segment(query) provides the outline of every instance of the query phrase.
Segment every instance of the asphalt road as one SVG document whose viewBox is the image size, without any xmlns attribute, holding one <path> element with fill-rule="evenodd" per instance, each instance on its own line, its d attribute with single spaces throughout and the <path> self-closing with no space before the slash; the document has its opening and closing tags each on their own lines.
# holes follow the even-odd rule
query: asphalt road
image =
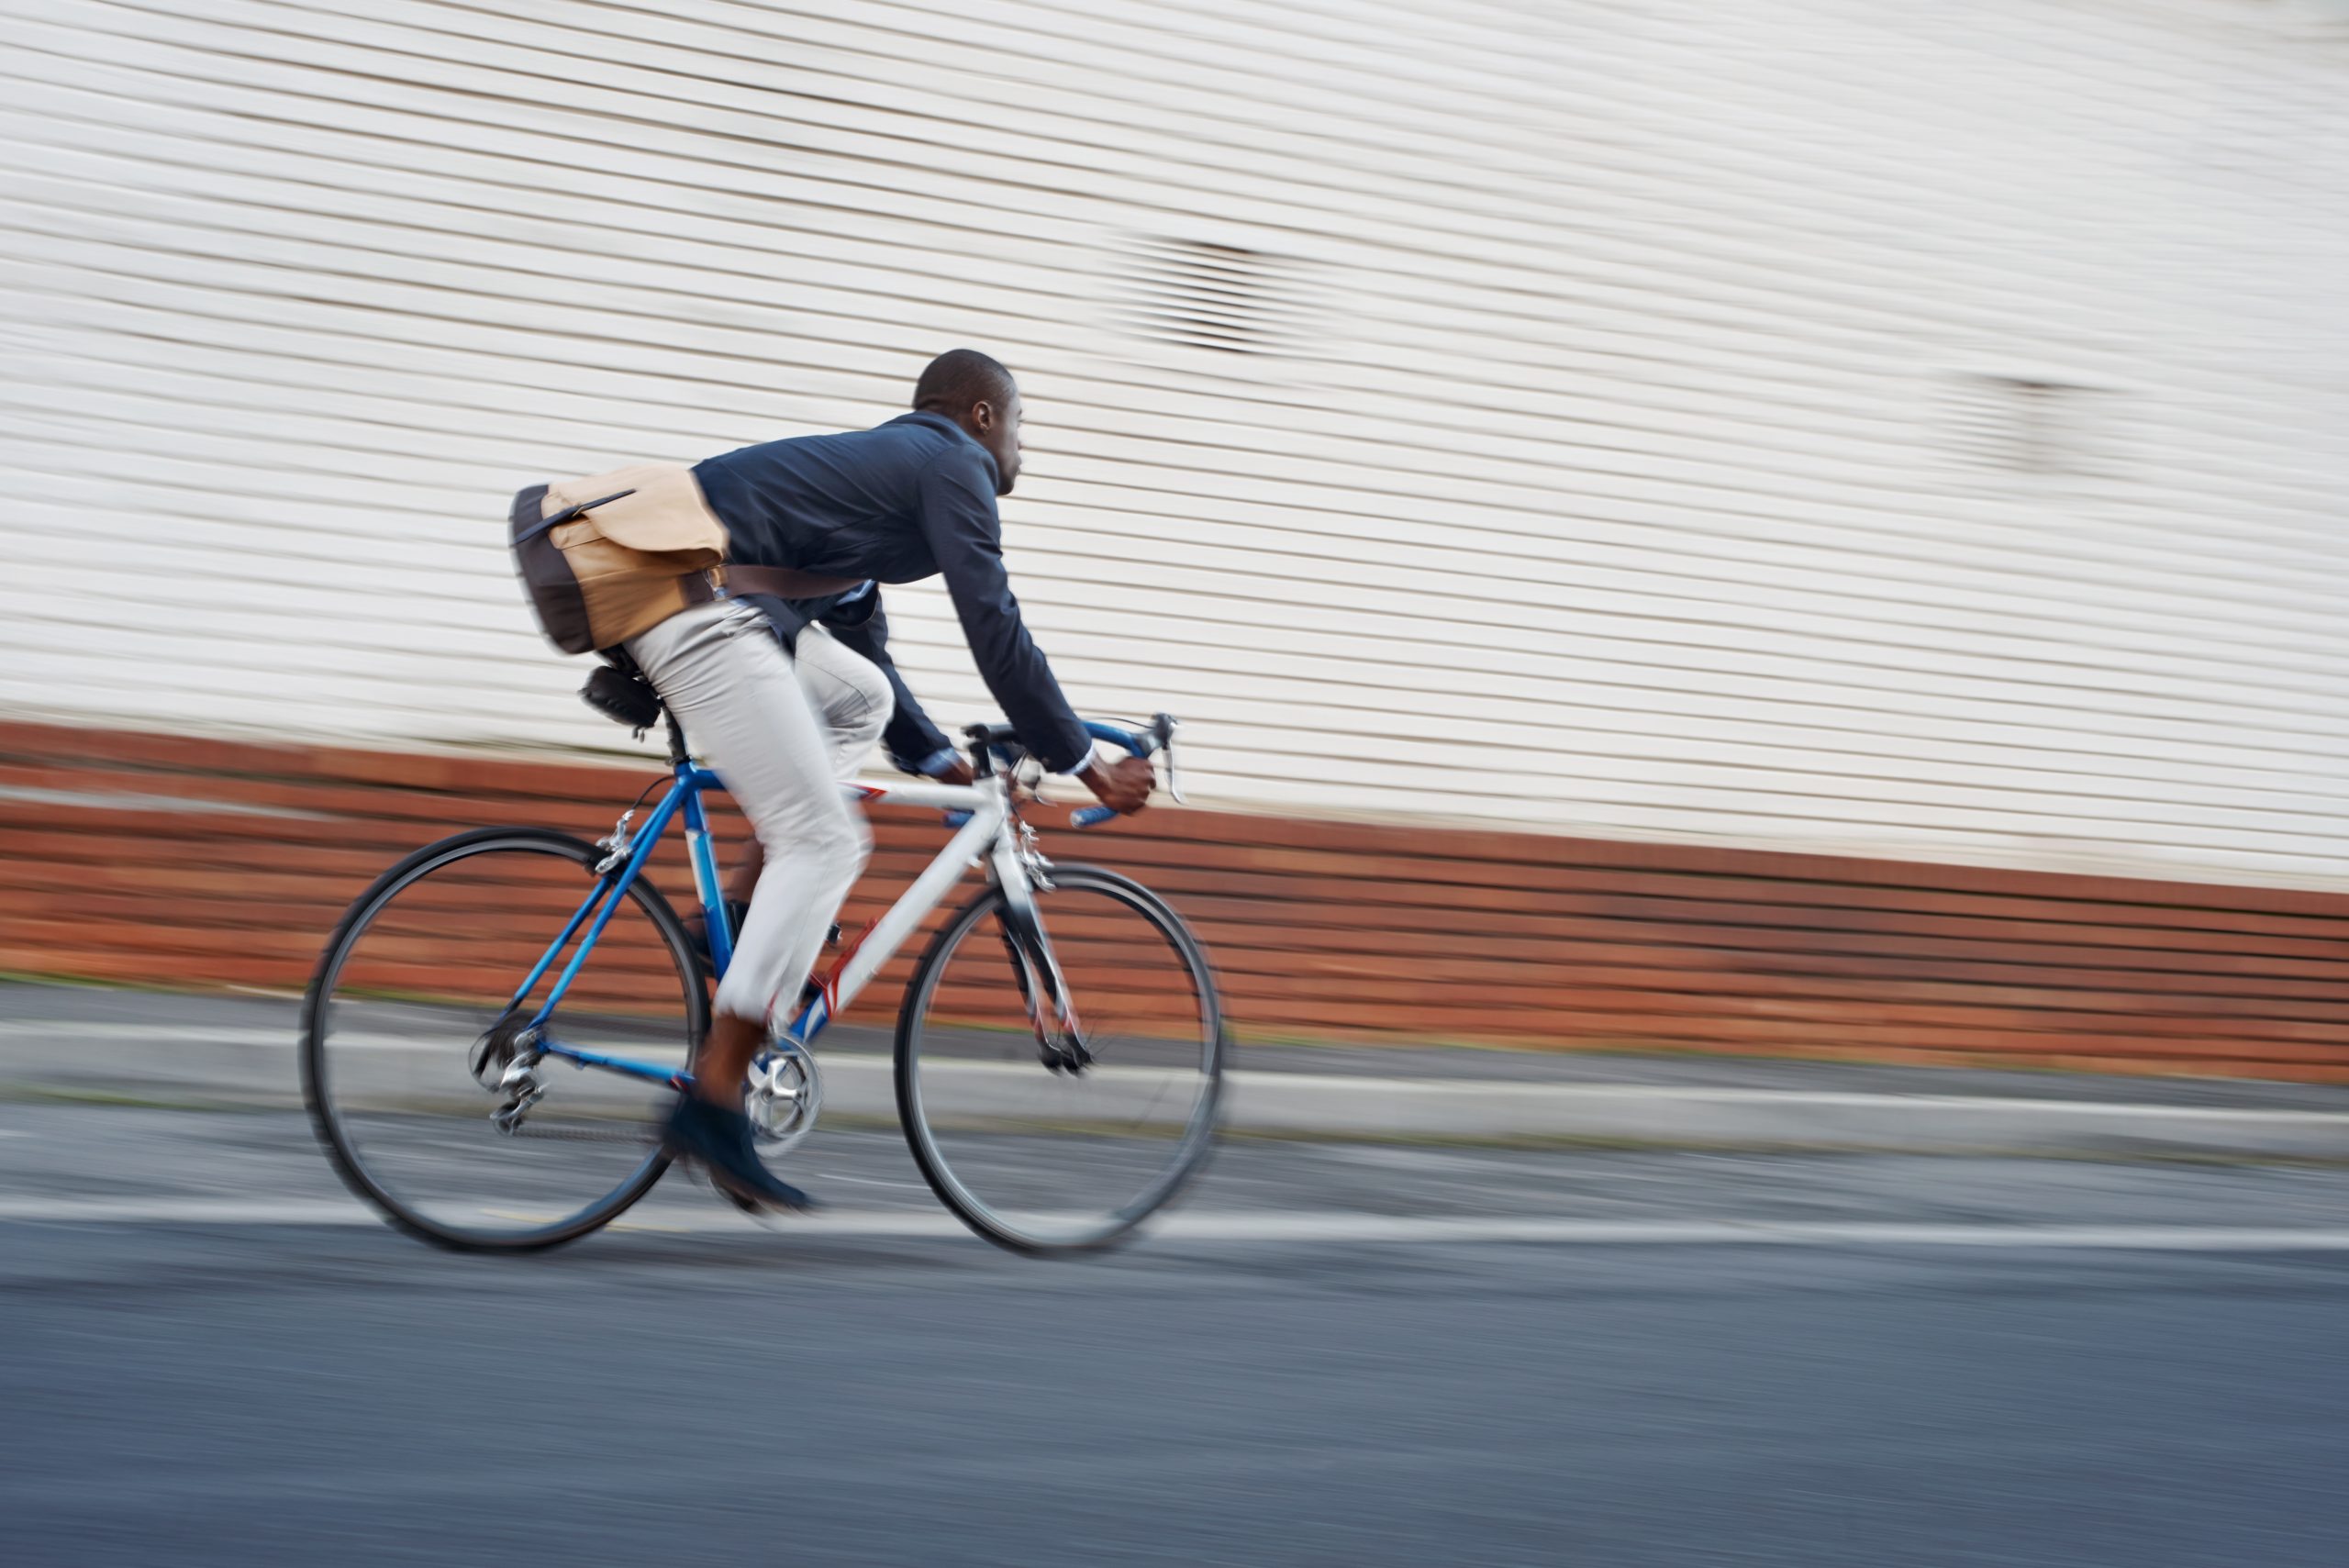
<svg viewBox="0 0 2349 1568">
<path fill-rule="evenodd" d="M 902 1151 L 883 1135 L 819 1135 L 796 1168 L 848 1213 L 825 1228 L 752 1228 L 691 1186 L 662 1190 L 629 1228 L 535 1260 L 451 1257 L 402 1239 L 347 1209 L 297 1117 L 0 1105 L 0 1562 L 21 1564 L 757 1562 L 877 1564 L 1403 1564 L 2301 1565 L 2349 1562 L 2348 1172 L 2274 1168 L 1241 1144 L 1229 1149 L 1174 1228 L 1108 1259 L 1037 1263 L 939 1228 Z M 1608 1240 L 1453 1240 L 1553 1219 Z M 2254 1228 L 2284 1239 L 2248 1251 L 2225 1241 Z"/>
</svg>

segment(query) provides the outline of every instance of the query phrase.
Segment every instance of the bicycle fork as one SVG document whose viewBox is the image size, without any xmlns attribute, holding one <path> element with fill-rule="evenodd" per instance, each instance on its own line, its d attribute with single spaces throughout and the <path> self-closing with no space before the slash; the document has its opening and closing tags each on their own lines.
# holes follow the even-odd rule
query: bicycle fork
<svg viewBox="0 0 2349 1568">
<path fill-rule="evenodd" d="M 1034 895 L 1036 886 L 1049 887 L 1049 865 L 1032 848 L 1031 832 L 1021 823 L 1019 846 L 997 855 L 996 879 L 1007 895 L 998 932 L 1020 991 L 1044 1067 L 1055 1073 L 1081 1074 L 1096 1060 L 1085 1039 L 1077 1010 L 1043 926 Z"/>
</svg>

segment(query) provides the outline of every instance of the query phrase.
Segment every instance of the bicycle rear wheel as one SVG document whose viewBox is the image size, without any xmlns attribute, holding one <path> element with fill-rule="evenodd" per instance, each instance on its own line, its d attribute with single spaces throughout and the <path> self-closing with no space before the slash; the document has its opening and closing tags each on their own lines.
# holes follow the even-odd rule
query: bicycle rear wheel
<svg viewBox="0 0 2349 1568">
<path fill-rule="evenodd" d="M 647 1192 L 666 1167 L 654 1139 L 668 1092 L 662 1084 L 544 1058 L 532 1070 L 544 1095 L 503 1126 L 494 1115 L 514 1098 L 499 1079 L 511 1055 L 501 1044 L 552 985 L 561 965 L 551 966 L 518 1015 L 513 992 L 595 890 L 601 851 L 564 833 L 495 828 L 458 835 L 417 851 L 390 869 L 351 906 L 319 962 L 305 1007 L 301 1057 L 305 1095 L 316 1131 L 344 1182 L 404 1230 L 445 1246 L 475 1251 L 524 1251 L 565 1242 L 606 1224 Z M 549 1029 L 563 1044 L 683 1070 L 708 1025 L 698 965 L 674 909 L 640 876 L 590 952 Z"/>
<path fill-rule="evenodd" d="M 1035 891 L 1042 940 L 1058 966 L 1093 1062 L 1081 1072 L 1052 1071 L 1031 1022 L 1026 995 L 1044 965 L 1039 954 L 1021 955 L 1022 934 L 1001 890 L 991 887 L 964 906 L 937 933 L 912 976 L 899 1020 L 895 1069 L 900 1118 L 916 1162 L 940 1198 L 979 1235 L 1017 1251 L 1052 1252 L 1107 1246 L 1174 1198 L 1202 1167 L 1211 1149 L 1227 1044 L 1219 998 L 1206 954 L 1175 911 L 1137 883 L 1096 867 L 1054 868 L 1051 886 Z"/>
</svg>

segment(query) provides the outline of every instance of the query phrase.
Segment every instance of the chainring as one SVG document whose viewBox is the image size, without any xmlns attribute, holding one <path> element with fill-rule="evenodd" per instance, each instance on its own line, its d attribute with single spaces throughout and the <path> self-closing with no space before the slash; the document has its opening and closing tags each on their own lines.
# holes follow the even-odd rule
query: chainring
<svg viewBox="0 0 2349 1568">
<path fill-rule="evenodd" d="M 796 1147 L 814 1128 L 820 1111 L 823 1094 L 820 1072 L 811 1052 L 797 1043 L 776 1041 L 752 1063 L 744 1108 L 750 1119 L 758 1152 L 763 1157 L 778 1156 Z"/>
</svg>

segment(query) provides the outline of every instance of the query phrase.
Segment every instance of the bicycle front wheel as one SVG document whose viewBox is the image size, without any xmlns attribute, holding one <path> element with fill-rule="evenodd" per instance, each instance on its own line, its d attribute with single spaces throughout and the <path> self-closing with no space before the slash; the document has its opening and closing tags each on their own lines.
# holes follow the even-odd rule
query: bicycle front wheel
<svg viewBox="0 0 2349 1568">
<path fill-rule="evenodd" d="M 529 828 L 489 828 L 458 835 L 417 851 L 384 873 L 348 911 L 317 966 L 305 1008 L 301 1060 L 306 1100 L 317 1132 L 344 1182 L 404 1230 L 443 1245 L 475 1251 L 522 1251 L 564 1242 L 606 1224 L 648 1191 L 666 1166 L 655 1141 L 659 1116 L 669 1096 L 663 1084 L 545 1058 L 523 1067 L 531 1082 L 518 1095 L 507 1041 L 553 985 L 562 964 L 551 963 L 527 997 L 516 991 L 566 928 L 584 927 L 577 917 L 602 884 L 594 869 L 603 851 L 564 833 Z M 708 1022 L 696 958 L 671 906 L 640 876 L 592 948 L 548 1029 L 564 1044 L 675 1072 L 686 1068 Z"/>
<path fill-rule="evenodd" d="M 914 1158 L 934 1191 L 976 1233 L 1024 1253 L 1071 1251 L 1108 1245 L 1171 1200 L 1202 1167 L 1211 1149 L 1227 1044 L 1219 998 L 1205 951 L 1174 909 L 1137 883 L 1096 867 L 1054 868 L 1050 887 L 1035 890 L 1041 932 L 1025 937 L 999 889 L 985 890 L 941 928 L 911 979 L 898 1025 L 895 1067 L 899 1114 Z M 1055 1071 L 1031 1021 L 1029 1000 L 1047 968 L 1057 968 L 1089 1065 Z"/>
</svg>

